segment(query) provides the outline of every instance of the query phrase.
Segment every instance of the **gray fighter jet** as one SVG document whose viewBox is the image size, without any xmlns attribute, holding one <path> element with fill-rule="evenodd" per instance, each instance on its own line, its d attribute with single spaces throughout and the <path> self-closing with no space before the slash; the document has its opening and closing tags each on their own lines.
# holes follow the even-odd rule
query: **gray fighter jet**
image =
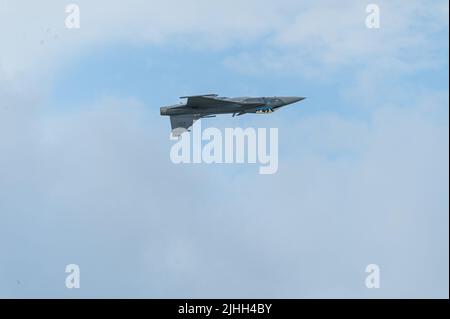
<svg viewBox="0 0 450 319">
<path fill-rule="evenodd" d="M 216 94 L 206 94 L 208 95 L 185 96 L 179 98 L 186 99 L 187 102 L 160 108 L 160 115 L 170 116 L 173 135 L 178 136 L 190 128 L 196 120 L 201 118 L 214 117 L 218 114 L 231 114 L 239 116 L 248 113 L 257 113 L 266 114 L 271 113 L 280 108 L 289 104 L 295 103 L 306 98 L 303 97 L 238 97 L 232 98 L 224 97 L 220 97 Z"/>
</svg>

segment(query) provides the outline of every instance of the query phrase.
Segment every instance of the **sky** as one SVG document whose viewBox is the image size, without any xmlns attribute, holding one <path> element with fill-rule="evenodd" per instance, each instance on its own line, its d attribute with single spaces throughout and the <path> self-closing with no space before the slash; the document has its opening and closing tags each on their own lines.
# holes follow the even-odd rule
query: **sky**
<svg viewBox="0 0 450 319">
<path fill-rule="evenodd" d="M 67 1 L 45 0 L 39 2 L 0 0 L 0 298 L 449 298 L 449 85 L 448 62 L 449 10 L 447 1 L 308 1 L 288 0 L 208 1 L 204 0 L 126 1 L 73 1 L 80 7 L 80 29 L 69 29 L 65 27 Z M 179 96 L 212 93 L 228 96 L 307 96 L 306 100 L 269 115 L 222 116 L 202 120 L 202 127 L 276 127 L 279 131 L 278 171 L 272 175 L 260 175 L 255 164 L 173 164 L 170 159 L 169 119 L 159 115 L 159 107 L 177 103 Z M 80 289 L 68 289 L 65 284 L 67 264 L 77 264 L 80 269 Z M 369 290 L 365 284 L 368 264 L 379 265 L 381 287 Z M 365 23 L 369 2 L 380 7 L 380 27 L 369 29 Z"/>
</svg>

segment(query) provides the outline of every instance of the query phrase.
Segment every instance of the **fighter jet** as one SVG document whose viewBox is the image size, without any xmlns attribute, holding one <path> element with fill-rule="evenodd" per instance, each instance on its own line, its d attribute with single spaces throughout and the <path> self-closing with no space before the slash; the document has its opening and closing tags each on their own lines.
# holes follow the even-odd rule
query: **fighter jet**
<svg viewBox="0 0 450 319">
<path fill-rule="evenodd" d="M 303 97 L 238 97 L 232 98 L 224 97 L 220 97 L 216 94 L 208 94 L 204 95 L 184 96 L 179 99 L 186 99 L 186 102 L 160 108 L 160 114 L 164 116 L 170 116 L 172 131 L 173 136 L 178 136 L 189 129 L 195 121 L 201 118 L 215 117 L 218 114 L 232 114 L 233 117 L 249 113 L 266 114 L 273 112 L 284 106 L 298 102 L 306 98 Z"/>
</svg>

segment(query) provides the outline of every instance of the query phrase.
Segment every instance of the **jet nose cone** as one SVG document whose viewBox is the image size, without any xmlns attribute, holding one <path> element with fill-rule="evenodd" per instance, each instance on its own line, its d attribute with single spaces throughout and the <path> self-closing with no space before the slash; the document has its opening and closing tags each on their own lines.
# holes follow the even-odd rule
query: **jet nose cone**
<svg viewBox="0 0 450 319">
<path fill-rule="evenodd" d="M 295 96 L 291 97 L 283 97 L 282 100 L 284 101 L 286 105 L 289 104 L 295 103 L 300 101 L 306 98 L 304 97 L 298 97 Z"/>
</svg>

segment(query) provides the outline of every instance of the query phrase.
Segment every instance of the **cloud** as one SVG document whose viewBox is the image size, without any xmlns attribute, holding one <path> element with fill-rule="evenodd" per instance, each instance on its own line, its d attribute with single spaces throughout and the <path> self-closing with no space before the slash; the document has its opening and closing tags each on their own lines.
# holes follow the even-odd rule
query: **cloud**
<svg viewBox="0 0 450 319">
<path fill-rule="evenodd" d="M 106 98 L 78 111 L 31 118 L 32 133 L 24 130 L 30 123 L 8 128 L 7 135 L 22 132 L 24 138 L 14 138 L 15 144 L 9 151 L 0 168 L 2 199 L 0 209 L 2 213 L 1 233 L 2 252 L 1 295 L 5 297 L 40 296 L 45 297 L 219 297 L 443 297 L 448 291 L 448 241 L 448 121 L 436 123 L 435 116 L 448 113 L 441 99 L 448 100 L 448 96 L 436 94 L 434 98 L 441 107 L 433 110 L 421 102 L 405 113 L 401 106 L 387 106 L 377 111 L 369 125 L 363 121 L 333 114 L 307 116 L 292 127 L 281 127 L 280 136 L 298 136 L 296 143 L 282 138 L 279 173 L 269 177 L 256 175 L 254 167 L 245 168 L 238 174 L 233 173 L 236 168 L 223 165 L 173 165 L 168 158 L 169 145 L 161 145 L 166 127 L 134 99 Z M 61 287 L 64 265 L 75 262 L 81 266 L 83 290 L 72 292 Z M 383 291 L 371 292 L 364 287 L 365 265 L 376 262 L 383 271 Z"/>
<path fill-rule="evenodd" d="M 7 297 L 371 297 L 448 297 L 448 91 L 409 82 L 399 75 L 440 66 L 442 45 L 433 38 L 435 33 L 447 32 L 448 4 L 382 2 L 382 30 L 372 37 L 364 27 L 365 8 L 348 1 L 342 4 L 259 1 L 213 3 L 209 1 L 130 2 L 127 8 L 115 1 L 80 2 L 83 26 L 77 31 L 64 29 L 64 6 L 54 2 L 37 3 L 13 2 L 3 3 L 0 19 L 3 45 L 0 54 L 0 251 L 0 296 Z M 319 71 L 345 72 L 355 65 L 364 67 L 356 72 L 355 82 L 348 81 L 334 88 L 357 107 L 364 103 L 357 99 L 370 97 L 392 70 L 399 73 L 396 82 L 416 88 L 413 100 L 394 86 L 390 95 L 362 116 L 318 111 L 290 121 L 282 114 L 257 121 L 280 128 L 280 160 L 278 173 L 272 176 L 256 176 L 257 168 L 220 165 L 174 165 L 170 162 L 166 120 L 148 111 L 140 99 L 124 96 L 111 96 L 97 99 L 63 112 L 49 112 L 48 101 L 56 72 L 86 52 L 110 43 L 162 45 L 226 51 L 226 64 L 237 70 L 255 72 L 304 70 L 320 83 Z M 70 291 L 64 288 L 64 266 L 72 262 L 81 265 L 81 291 Z M 374 291 L 364 288 L 365 265 L 378 262 L 382 272 L 382 290 Z M 247 123 L 255 126 L 256 120 L 249 118 Z"/>
<path fill-rule="evenodd" d="M 359 69 L 381 69 L 385 72 L 409 72 L 432 67 L 436 67 L 446 63 L 441 54 L 441 49 L 448 50 L 448 43 L 436 42 L 432 35 L 438 32 L 448 32 L 448 3 L 443 1 L 430 4 L 423 1 L 411 1 L 407 3 L 388 1 L 379 2 L 381 21 L 381 27 L 377 29 L 368 29 L 365 25 L 367 14 L 365 10 L 367 4 L 356 1 L 346 1 L 337 3 L 332 1 L 319 2 L 321 3 L 307 4 L 295 11 L 295 16 L 287 20 L 285 25 L 273 33 L 262 49 L 249 50 L 227 59 L 226 64 L 236 70 L 246 73 L 260 73 L 266 71 L 271 71 L 287 73 L 298 70 L 309 76 L 321 78 L 332 75 L 337 71 L 343 70 L 353 72 Z"/>
<path fill-rule="evenodd" d="M 81 28 L 76 30 L 64 28 L 65 13 L 64 4 L 50 1 L 36 3 L 20 2 L 4 2 L 0 15 L 3 48 L 0 54 L 0 64 L 9 78 L 38 69 L 41 75 L 92 48 L 118 41 L 139 44 L 172 45 L 201 50 L 240 48 L 241 53 L 229 55 L 224 64 L 242 72 L 269 71 L 285 72 L 296 69 L 312 76 L 327 75 L 332 71 L 349 65 L 353 67 L 371 65 L 375 68 L 382 68 L 386 71 L 425 68 L 442 64 L 440 49 L 448 50 L 448 45 L 435 41 L 432 35 L 439 32 L 448 32 L 448 4 L 445 0 L 431 3 L 417 0 L 406 3 L 387 1 L 380 1 L 382 28 L 374 30 L 365 28 L 365 4 L 358 1 L 345 1 L 338 4 L 332 1 L 310 2 L 286 1 L 231 1 L 216 3 L 204 0 L 191 1 L 187 3 L 176 1 L 149 1 L 133 0 L 125 9 L 119 1 L 78 1 L 81 13 Z"/>
<path fill-rule="evenodd" d="M 83 53 L 87 49 L 117 41 L 139 44 L 159 44 L 182 45 L 188 47 L 215 47 L 222 48 L 234 45 L 238 42 L 255 41 L 265 34 L 272 32 L 283 22 L 283 15 L 287 8 L 270 1 L 262 2 L 254 0 L 250 1 L 231 1 L 216 3 L 204 0 L 198 0 L 187 3 L 173 0 L 165 1 L 151 1 L 133 0 L 125 8 L 120 1 L 88 1 L 76 1 L 80 8 L 81 29 L 66 29 L 64 23 L 66 18 L 65 3 L 53 1 L 42 1 L 38 3 L 31 3 L 24 1 L 4 2 L 0 14 L 0 22 L 2 42 L 2 50 L 0 54 L 0 64 L 10 78 L 21 72 L 28 72 L 32 70 L 48 71 L 48 67 L 57 67 L 60 63 L 66 63 L 73 57 Z M 285 1 L 288 7 L 292 7 L 292 1 Z"/>
</svg>

